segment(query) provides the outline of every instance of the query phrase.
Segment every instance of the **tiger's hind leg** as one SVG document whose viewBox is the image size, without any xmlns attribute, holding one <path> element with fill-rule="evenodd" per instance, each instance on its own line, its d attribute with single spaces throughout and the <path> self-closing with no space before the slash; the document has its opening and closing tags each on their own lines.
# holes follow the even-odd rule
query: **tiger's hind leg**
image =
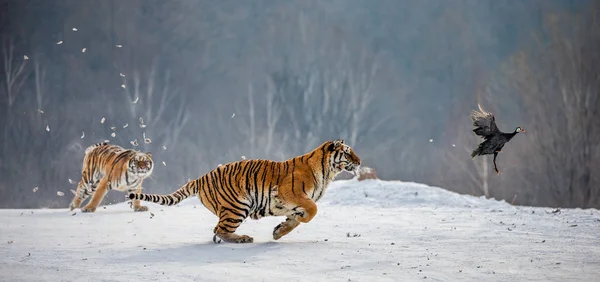
<svg viewBox="0 0 600 282">
<path fill-rule="evenodd" d="M 217 225 L 213 231 L 215 233 L 213 237 L 213 243 L 220 243 L 221 240 L 229 243 L 253 243 L 253 238 L 247 235 L 239 235 L 234 232 L 241 224 L 245 219 L 245 217 L 238 213 L 235 213 L 229 210 L 220 209 L 219 217 L 219 221 Z"/>
<path fill-rule="evenodd" d="M 108 191 L 108 187 L 107 182 L 108 182 L 107 177 L 104 177 L 99 183 L 93 194 L 91 199 L 85 207 L 80 210 L 83 212 L 94 212 Z"/>
</svg>

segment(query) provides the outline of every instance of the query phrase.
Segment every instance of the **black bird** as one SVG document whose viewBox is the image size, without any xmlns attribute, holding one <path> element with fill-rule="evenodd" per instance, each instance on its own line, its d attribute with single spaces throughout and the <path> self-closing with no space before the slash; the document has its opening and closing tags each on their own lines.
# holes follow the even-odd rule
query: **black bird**
<svg viewBox="0 0 600 282">
<path fill-rule="evenodd" d="M 496 159 L 498 154 L 506 143 L 510 141 L 517 133 L 524 132 L 526 131 L 520 127 L 516 127 L 515 131 L 511 133 L 500 132 L 496 125 L 494 114 L 484 111 L 478 103 L 479 111 L 471 111 L 470 117 L 475 127 L 472 131 L 477 135 L 484 138 L 485 140 L 479 144 L 477 148 L 471 153 L 471 157 L 492 154 L 494 155 L 493 161 L 494 165 L 494 169 L 499 175 L 500 173 L 496 164 Z"/>
</svg>

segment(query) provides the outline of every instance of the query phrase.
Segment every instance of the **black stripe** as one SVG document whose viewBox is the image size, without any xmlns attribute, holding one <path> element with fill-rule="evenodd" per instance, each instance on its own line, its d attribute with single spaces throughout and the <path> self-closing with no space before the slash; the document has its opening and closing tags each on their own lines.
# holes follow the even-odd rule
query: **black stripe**
<svg viewBox="0 0 600 282">
<path fill-rule="evenodd" d="M 264 217 L 266 208 L 269 206 L 271 194 L 271 188 L 270 184 L 267 188 L 266 184 L 267 176 L 267 170 L 268 170 L 265 162 L 265 166 L 263 170 L 261 187 L 263 191 L 261 196 L 261 200 L 264 198 L 262 208 L 260 212 L 260 214 Z"/>
<path fill-rule="evenodd" d="M 253 173 L 254 181 L 254 188 L 256 192 L 257 197 L 260 196 L 257 200 L 257 207 L 259 210 L 262 209 L 263 204 L 264 200 L 264 185 L 259 186 L 258 184 L 258 180 L 259 176 L 263 163 L 262 161 L 257 161 L 257 165 Z"/>
<path fill-rule="evenodd" d="M 292 194 L 295 194 L 294 189 L 294 183 L 295 185 L 294 178 L 294 167 L 292 167 L 291 180 L 292 184 L 291 182 L 291 186 Z M 294 161 L 295 161 L 295 159 L 291 159 Z"/>
<path fill-rule="evenodd" d="M 305 194 L 308 196 L 308 193 L 307 195 L 305 188 L 305 184 L 303 180 L 302 182 L 302 190 L 304 193 Z"/>
<path fill-rule="evenodd" d="M 326 150 L 324 145 L 321 149 L 323 154 L 322 157 L 321 161 L 322 169 L 322 178 L 325 179 L 326 179 L 325 174 L 325 165 L 324 165 L 326 157 Z"/>
</svg>

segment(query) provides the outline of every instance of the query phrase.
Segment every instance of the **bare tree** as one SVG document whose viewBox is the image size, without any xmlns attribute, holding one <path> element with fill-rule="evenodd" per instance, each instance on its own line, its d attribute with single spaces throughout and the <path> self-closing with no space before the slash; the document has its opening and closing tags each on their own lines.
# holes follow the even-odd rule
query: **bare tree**
<svg viewBox="0 0 600 282">
<path fill-rule="evenodd" d="M 42 66 L 39 59 L 35 57 L 34 63 L 35 85 L 35 90 L 37 109 L 41 112 L 45 107 L 46 100 L 44 100 L 46 92 L 46 68 Z M 38 117 L 38 123 L 41 123 L 41 115 L 37 115 Z"/>
<path fill-rule="evenodd" d="M 269 95 L 274 94 L 270 108 L 279 113 L 277 119 L 280 125 L 285 125 L 281 129 L 293 139 L 303 141 L 291 144 L 290 151 L 297 153 L 309 150 L 324 138 L 341 137 L 355 145 L 359 139 L 376 131 L 381 125 L 390 120 L 392 114 L 376 112 L 371 108 L 376 96 L 376 86 L 381 84 L 380 78 L 382 60 L 377 52 L 370 49 L 363 43 L 350 38 L 343 29 L 338 26 L 329 24 L 315 15 L 309 15 L 301 9 L 285 13 L 286 25 L 282 26 L 280 22 L 271 24 L 265 34 L 271 41 L 281 42 L 282 46 L 265 48 L 269 58 L 266 62 L 267 66 L 267 78 L 270 84 Z M 298 31 L 291 37 L 289 30 Z"/>
<path fill-rule="evenodd" d="M 2 82 L 3 86 L 3 91 L 7 98 L 7 108 L 10 109 L 18 96 L 21 92 L 20 91 L 28 72 L 25 71 L 26 61 L 24 57 L 18 58 L 17 57 L 14 51 L 15 47 L 13 39 L 11 38 L 4 37 L 2 43 L 2 47 L 4 78 Z"/>
<path fill-rule="evenodd" d="M 139 126 L 144 129 L 154 133 L 156 138 L 164 138 L 163 144 L 168 145 L 176 143 L 183 128 L 189 119 L 189 112 L 187 112 L 186 99 L 181 93 L 178 88 L 171 86 L 171 75 L 169 69 L 164 70 L 164 74 L 161 77 L 157 72 L 157 64 L 155 59 L 148 72 L 144 74 L 138 70 L 134 70 L 132 76 L 123 76 L 123 87 L 125 87 L 125 98 L 131 119 L 139 119 Z M 165 109 L 172 107 L 170 116 L 165 116 Z"/>
</svg>

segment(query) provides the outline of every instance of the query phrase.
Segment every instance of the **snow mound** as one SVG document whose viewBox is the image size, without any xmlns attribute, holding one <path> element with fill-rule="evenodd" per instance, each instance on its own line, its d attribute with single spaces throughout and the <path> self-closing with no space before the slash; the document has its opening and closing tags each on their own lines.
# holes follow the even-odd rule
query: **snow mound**
<svg viewBox="0 0 600 282">
<path fill-rule="evenodd" d="M 353 179 L 348 180 L 338 180 L 331 183 L 322 201 L 325 203 L 333 205 L 365 205 L 384 208 L 416 206 L 419 207 L 456 207 L 479 208 L 510 208 L 511 205 L 502 200 L 500 201 L 483 197 L 476 197 L 469 195 L 463 195 L 440 188 L 412 182 L 373 180 L 372 179 L 360 181 Z"/>
</svg>

